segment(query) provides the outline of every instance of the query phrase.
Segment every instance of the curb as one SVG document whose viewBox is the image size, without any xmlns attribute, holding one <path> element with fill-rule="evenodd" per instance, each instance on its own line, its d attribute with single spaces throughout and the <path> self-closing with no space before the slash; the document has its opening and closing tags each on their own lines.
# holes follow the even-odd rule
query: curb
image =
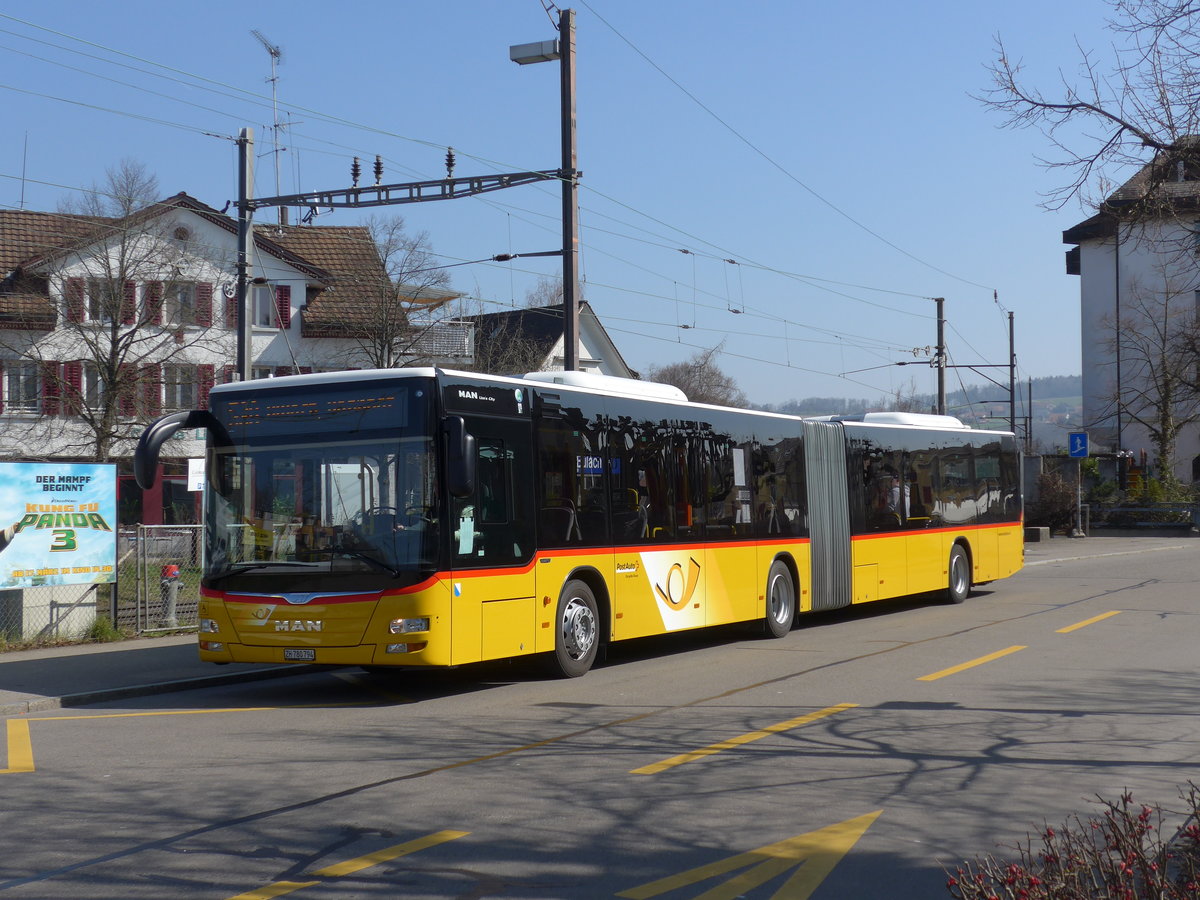
<svg viewBox="0 0 1200 900">
<path fill-rule="evenodd" d="M 0 706 L 0 716 L 10 716 L 91 705 L 96 703 L 246 682 L 271 679 L 312 672 L 313 667 L 289 665 L 238 673 L 203 676 L 70 694 L 59 697 L 42 697 Z"/>
</svg>

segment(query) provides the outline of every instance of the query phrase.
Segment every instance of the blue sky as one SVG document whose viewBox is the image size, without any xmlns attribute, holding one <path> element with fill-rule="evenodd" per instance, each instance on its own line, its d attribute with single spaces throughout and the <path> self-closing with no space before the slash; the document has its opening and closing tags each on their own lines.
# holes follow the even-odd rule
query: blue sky
<svg viewBox="0 0 1200 900">
<path fill-rule="evenodd" d="M 576 3 L 583 290 L 633 367 L 680 361 L 724 341 L 720 364 L 758 404 L 814 395 L 873 398 L 898 390 L 934 391 L 934 372 L 925 366 L 894 366 L 935 341 L 934 296 L 946 297 L 947 341 L 953 364 L 1007 363 L 1007 311 L 1013 311 L 1021 377 L 1079 373 L 1078 279 L 1064 274 L 1062 231 L 1088 215 L 1078 205 L 1048 213 L 1037 205 L 1058 178 L 1036 163 L 1049 149 L 1040 134 L 999 129 L 1000 119 L 969 96 L 983 91 L 997 33 L 1038 84 L 1052 90 L 1060 70 L 1075 71 L 1077 43 L 1103 49 L 1110 7 L 1098 0 L 828 4 L 779 0 L 742 4 L 681 0 L 588 0 Z M 44 1 L 0 6 L 0 79 L 9 137 L 0 147 L 0 205 L 50 210 L 124 158 L 140 159 L 157 176 L 164 196 L 183 190 L 218 209 L 236 196 L 236 133 L 253 126 L 258 141 L 257 194 L 275 194 L 268 54 L 249 31 L 256 28 L 283 50 L 277 91 L 287 131 L 281 135 L 281 192 L 348 187 L 350 158 L 384 156 L 386 182 L 443 178 L 445 147 L 455 147 L 458 176 L 558 167 L 558 64 L 519 67 L 508 60 L 508 45 L 550 39 L 556 34 L 540 0 L 410 0 L 338 3 L 211 0 L 202 3 Z M 393 207 L 415 232 L 424 230 L 445 264 L 560 247 L 558 192 L 553 187 L 527 186 L 474 199 Z M 453 285 L 495 311 L 521 301 L 540 275 L 558 274 L 554 259 L 452 267 Z M 367 213 L 341 211 L 318 218 L 320 224 L 355 224 Z M 982 380 L 961 367 L 950 374 L 949 386 Z"/>
</svg>

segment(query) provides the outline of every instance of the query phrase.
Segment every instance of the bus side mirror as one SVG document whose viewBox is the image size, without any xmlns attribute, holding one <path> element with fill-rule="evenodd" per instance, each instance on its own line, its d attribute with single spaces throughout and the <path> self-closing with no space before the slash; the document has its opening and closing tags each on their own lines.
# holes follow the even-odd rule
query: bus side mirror
<svg viewBox="0 0 1200 900">
<path fill-rule="evenodd" d="M 225 429 L 212 413 L 206 410 L 192 410 L 171 413 L 157 419 L 149 425 L 140 437 L 134 453 L 133 467 L 136 483 L 144 490 L 151 488 L 156 482 L 158 462 L 162 445 L 180 430 L 202 428 L 210 431 L 218 445 L 229 445 L 231 441 Z"/>
<path fill-rule="evenodd" d="M 473 495 L 475 488 L 477 449 L 476 438 L 467 432 L 464 419 L 460 416 L 448 416 L 443 426 L 446 438 L 447 454 L 447 486 L 452 497 L 463 498 Z"/>
</svg>

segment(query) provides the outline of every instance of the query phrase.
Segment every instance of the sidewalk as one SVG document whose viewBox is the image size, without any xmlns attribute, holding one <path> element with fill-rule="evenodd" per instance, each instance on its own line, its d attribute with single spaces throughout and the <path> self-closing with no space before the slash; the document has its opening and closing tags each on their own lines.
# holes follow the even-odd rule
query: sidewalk
<svg viewBox="0 0 1200 900">
<path fill-rule="evenodd" d="M 309 671 L 303 665 L 231 665 L 222 667 L 198 661 L 195 633 L 165 637 L 140 638 L 105 644 L 84 644 L 0 653 L 0 715 L 7 716 L 223 684 L 284 676 Z M 1200 543 L 1191 544 L 1193 538 L 1133 537 L 1094 537 L 1077 539 L 1056 537 L 1048 541 L 1025 544 L 1025 564 L 1029 567 L 1084 558 L 1198 548 Z"/>
<path fill-rule="evenodd" d="M 307 667 L 292 665 L 240 665 L 218 666 L 198 660 L 195 633 L 162 637 L 139 638 L 102 644 L 79 644 L 0 653 L 0 715 L 7 716 L 203 687 L 297 674 Z"/>
</svg>

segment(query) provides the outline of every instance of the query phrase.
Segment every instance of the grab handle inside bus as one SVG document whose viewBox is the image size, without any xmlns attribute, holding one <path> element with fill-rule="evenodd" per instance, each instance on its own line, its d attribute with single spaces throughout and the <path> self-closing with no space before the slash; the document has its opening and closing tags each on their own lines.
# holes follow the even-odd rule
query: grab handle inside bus
<svg viewBox="0 0 1200 900">
<path fill-rule="evenodd" d="M 202 428 L 210 432 L 218 445 L 226 446 L 231 443 L 230 437 L 222 424 L 208 410 L 191 410 L 167 414 L 152 422 L 142 434 L 135 449 L 133 465 L 136 483 L 144 490 L 151 488 L 155 483 L 161 446 L 180 430 Z"/>
<path fill-rule="evenodd" d="M 460 416 L 447 416 L 444 423 L 447 451 L 447 487 L 452 496 L 460 498 L 467 497 L 473 494 L 475 485 L 477 449 L 475 436 L 467 432 L 464 419 Z"/>
</svg>

